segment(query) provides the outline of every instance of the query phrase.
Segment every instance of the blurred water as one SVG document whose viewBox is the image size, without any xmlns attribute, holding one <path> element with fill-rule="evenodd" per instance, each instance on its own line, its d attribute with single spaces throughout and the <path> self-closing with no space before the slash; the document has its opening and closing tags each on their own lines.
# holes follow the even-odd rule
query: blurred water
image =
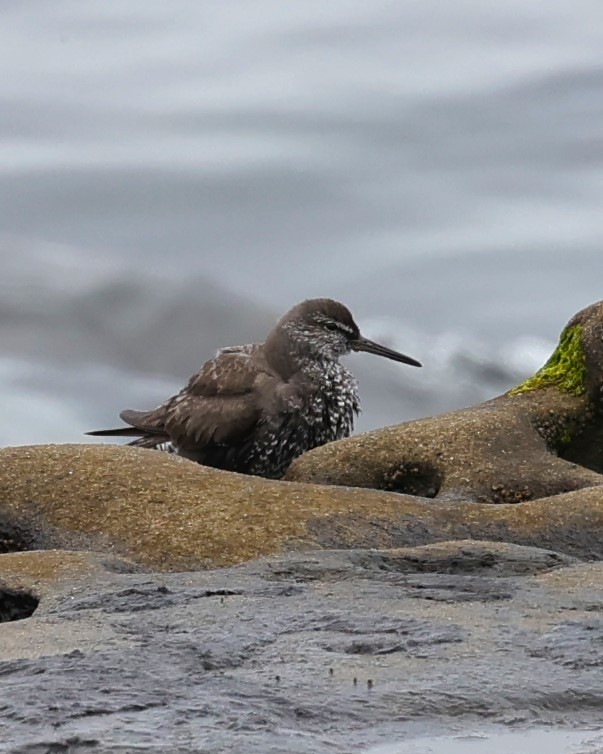
<svg viewBox="0 0 603 754">
<path fill-rule="evenodd" d="M 360 356 L 353 363 L 360 377 L 365 410 L 362 428 L 462 405 L 498 393 L 540 364 L 568 317 L 600 297 L 603 176 L 603 7 L 598 0 L 462 0 L 449 4 L 428 0 L 279 3 L 274 0 L 164 3 L 157 0 L 53 0 L 0 0 L 0 161 L 0 408 L 5 412 L 1 443 L 79 438 L 81 430 L 110 420 L 126 405 L 143 408 L 159 399 L 162 388 L 175 388 L 219 345 L 262 336 L 274 317 L 302 298 L 321 294 L 342 298 L 364 325 L 426 363 L 419 374 Z"/>
</svg>

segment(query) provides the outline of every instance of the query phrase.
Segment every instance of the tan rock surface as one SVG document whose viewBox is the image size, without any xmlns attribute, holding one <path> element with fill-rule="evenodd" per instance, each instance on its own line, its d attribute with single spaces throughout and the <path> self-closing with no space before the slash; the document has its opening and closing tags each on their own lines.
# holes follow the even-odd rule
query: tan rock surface
<svg viewBox="0 0 603 754">
<path fill-rule="evenodd" d="M 56 594 L 64 589 L 73 589 L 78 583 L 96 581 L 109 572 L 130 572 L 142 569 L 127 561 L 99 553 L 58 550 L 45 550 L 7 553 L 0 555 L 0 585 L 9 587 L 16 590 L 24 589 L 43 599 L 47 595 Z"/>
<path fill-rule="evenodd" d="M 0 554 L 0 599 L 6 609 L 10 600 L 18 607 L 20 598 L 33 611 L 33 617 L 26 619 L 4 618 L 11 622 L 2 623 L 2 636 L 0 657 L 3 661 L 26 657 L 31 659 L 80 651 L 82 647 L 92 650 L 129 644 L 127 640 L 106 623 L 97 622 L 82 614 L 81 618 L 68 622 L 60 616 L 41 616 L 56 607 L 67 604 L 92 588 L 100 590 L 116 581 L 116 573 L 130 573 L 136 569 L 134 565 L 122 560 L 98 553 L 50 550 Z"/>
<path fill-rule="evenodd" d="M 0 545 L 5 551 L 50 548 L 84 549 L 119 555 L 156 570 L 189 570 L 226 565 L 296 549 L 366 547 L 376 548 L 423 544 L 445 540 L 470 538 L 513 542 L 549 548 L 588 559 L 603 556 L 603 488 L 588 489 L 520 505 L 437 503 L 426 499 L 372 490 L 289 483 L 259 479 L 210 469 L 165 454 L 133 448 L 91 445 L 11 447 L 0 451 Z"/>
</svg>

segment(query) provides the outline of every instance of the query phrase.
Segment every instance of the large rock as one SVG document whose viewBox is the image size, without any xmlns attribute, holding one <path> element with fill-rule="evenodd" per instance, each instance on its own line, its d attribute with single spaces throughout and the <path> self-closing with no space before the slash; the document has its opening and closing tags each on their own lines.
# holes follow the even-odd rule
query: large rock
<svg viewBox="0 0 603 754">
<path fill-rule="evenodd" d="M 214 470 L 166 454 L 119 446 L 38 446 L 0 449 L 0 709 L 0 751 L 213 752 L 357 752 L 369 745 L 441 733 L 445 752 L 459 726 L 489 737 L 493 725 L 587 727 L 599 724 L 603 697 L 603 622 L 599 616 L 603 593 L 603 564 L 583 561 L 603 558 L 603 485 L 601 445 L 602 305 L 594 306 L 572 319 L 549 363 L 523 386 L 483 406 L 358 437 L 307 454 L 292 467 L 290 476 L 306 482 L 271 481 Z"/>
<path fill-rule="evenodd" d="M 286 476 L 288 480 L 389 490 L 433 498 L 495 503 L 516 503 L 603 484 L 603 301 L 576 314 L 563 331 L 557 348 L 547 363 L 537 374 L 510 392 L 478 406 L 448 414 L 381 429 L 326 445 L 305 454 L 293 463 Z"/>
<path fill-rule="evenodd" d="M 483 744 L 501 723 L 519 731 L 546 724 L 551 735 L 556 728 L 599 727 L 603 702 L 603 622 L 599 613 L 603 598 L 603 563 L 584 564 L 546 550 L 467 541 L 448 542 L 423 548 L 296 553 L 213 571 L 174 574 L 128 573 L 129 564 L 87 553 L 35 552 L 0 555 L 0 591 L 30 589 L 41 601 L 31 617 L 3 624 L 0 645 L 0 752 L 170 752 L 340 754 L 365 751 L 370 744 L 405 742 L 400 751 L 427 746 L 408 739 L 439 734 L 447 737 L 436 751 L 459 751 L 458 730 L 481 736 Z M 503 746 L 484 750 L 518 750 Z"/>
<path fill-rule="evenodd" d="M 116 446 L 67 445 L 9 448 L 0 450 L 0 551 L 58 548 L 95 550 L 122 556 L 156 570 L 190 570 L 231 564 L 297 549 L 368 547 L 394 547 L 468 538 L 496 540 L 544 547 L 585 558 L 603 558 L 603 488 L 595 487 L 519 505 L 458 504 L 372 490 L 273 481 L 214 470 L 156 451 Z"/>
</svg>

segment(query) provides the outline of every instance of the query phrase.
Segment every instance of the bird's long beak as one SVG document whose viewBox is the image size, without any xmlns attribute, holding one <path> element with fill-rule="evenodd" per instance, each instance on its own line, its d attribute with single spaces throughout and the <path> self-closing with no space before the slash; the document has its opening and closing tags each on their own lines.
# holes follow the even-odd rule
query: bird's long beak
<svg viewBox="0 0 603 754">
<path fill-rule="evenodd" d="M 385 357 L 395 361 L 418 367 L 423 366 L 420 362 L 410 357 L 395 351 L 361 336 L 351 342 L 351 347 L 352 351 L 361 352 L 365 352 Z"/>
</svg>

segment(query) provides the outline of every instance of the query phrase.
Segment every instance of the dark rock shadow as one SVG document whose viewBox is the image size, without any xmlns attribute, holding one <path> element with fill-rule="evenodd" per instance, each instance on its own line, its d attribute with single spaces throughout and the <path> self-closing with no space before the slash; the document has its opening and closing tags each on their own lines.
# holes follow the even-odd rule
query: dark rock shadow
<svg viewBox="0 0 603 754">
<path fill-rule="evenodd" d="M 39 605 L 39 599 L 29 592 L 22 590 L 15 590 L 5 586 L 0 586 L 0 623 L 21 620 L 31 617 Z"/>
</svg>

